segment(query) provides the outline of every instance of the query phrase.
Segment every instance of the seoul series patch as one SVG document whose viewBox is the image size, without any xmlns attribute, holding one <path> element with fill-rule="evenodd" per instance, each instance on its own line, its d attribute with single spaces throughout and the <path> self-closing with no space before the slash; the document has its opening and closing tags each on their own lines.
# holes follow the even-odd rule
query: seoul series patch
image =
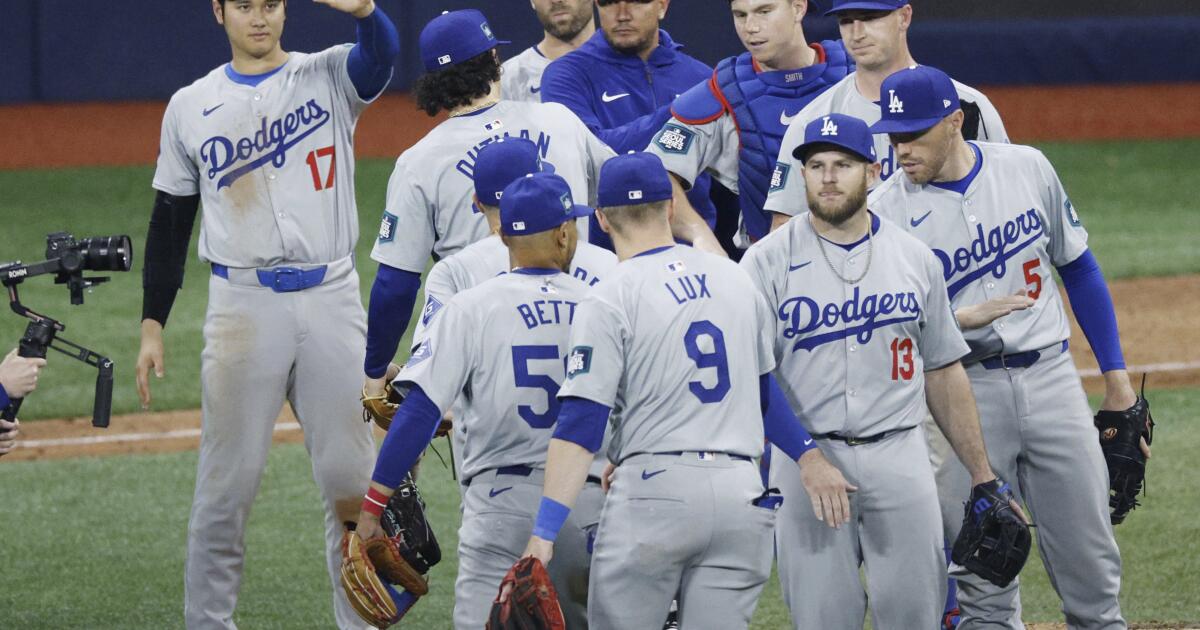
<svg viewBox="0 0 1200 630">
<path fill-rule="evenodd" d="M 385 211 L 383 215 L 379 231 L 379 242 L 391 242 L 395 239 L 395 234 L 398 221 L 398 217 Z"/>
<path fill-rule="evenodd" d="M 664 151 L 669 153 L 680 154 L 684 154 L 688 153 L 696 133 L 691 130 L 678 126 L 674 124 L 668 123 L 659 131 L 653 142 Z"/>
<path fill-rule="evenodd" d="M 1069 198 L 1064 201 L 1064 207 L 1069 221 L 1073 226 L 1077 227 L 1081 226 L 1081 221 L 1072 203 Z"/>
<path fill-rule="evenodd" d="M 771 176 L 770 182 L 769 193 L 783 189 L 791 166 L 782 162 L 777 162 Z"/>
<path fill-rule="evenodd" d="M 428 296 L 425 306 L 422 312 L 422 325 L 427 327 L 435 314 L 442 308 L 443 304 L 434 296 Z"/>
<path fill-rule="evenodd" d="M 432 355 L 432 347 L 430 339 L 425 339 L 420 345 L 412 354 L 405 365 L 407 367 L 415 365 L 431 357 Z"/>
<path fill-rule="evenodd" d="M 573 378 L 578 375 L 588 373 L 590 370 L 593 349 L 589 346 L 577 346 L 572 349 L 568 356 L 567 363 L 567 378 Z"/>
</svg>

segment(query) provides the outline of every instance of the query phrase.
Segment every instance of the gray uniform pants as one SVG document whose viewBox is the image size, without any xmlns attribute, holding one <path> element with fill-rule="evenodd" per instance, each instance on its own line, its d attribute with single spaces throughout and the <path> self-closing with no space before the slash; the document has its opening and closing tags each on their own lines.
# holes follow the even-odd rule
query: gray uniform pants
<svg viewBox="0 0 1200 630">
<path fill-rule="evenodd" d="M 734 630 L 748 626 L 762 588 L 770 574 L 774 510 L 751 504 L 763 491 L 757 467 L 751 462 L 717 454 L 685 453 L 681 455 L 635 455 L 625 459 L 617 469 L 600 520 L 593 558 L 588 616 L 590 630 L 656 630 L 664 624 L 672 600 L 678 592 L 680 627 Z"/>
<path fill-rule="evenodd" d="M 458 630 L 480 630 L 484 627 L 503 578 L 524 551 L 529 540 L 542 495 L 544 472 L 536 469 L 528 475 L 501 474 L 495 469 L 474 476 L 465 488 L 463 499 L 463 520 L 459 531 L 458 572 L 455 588 L 454 627 Z M 587 629 L 586 618 L 589 562 L 589 536 L 594 529 L 604 497 L 599 484 L 587 483 L 555 542 L 554 555 L 547 568 L 554 583 L 569 630 Z"/>
<path fill-rule="evenodd" d="M 1107 470 L 1099 445 L 1088 403 L 1069 353 L 1050 354 L 1028 368 L 986 369 L 980 364 L 968 366 L 967 371 L 979 409 L 983 434 L 995 474 L 1008 481 L 1026 506 L 1035 527 L 1039 550 L 1053 586 L 1061 599 L 1068 627 L 1095 630 L 1127 627 L 1119 608 L 1121 561 L 1109 519 Z M 984 628 L 1022 628 L 1017 580 L 1003 590 L 955 566 L 951 573 L 958 581 L 958 595 L 962 617 L 961 630 Z M 956 458 L 947 458 L 936 473 L 948 540 L 954 540 L 961 526 L 964 501 L 971 491 L 968 473 Z"/>
<path fill-rule="evenodd" d="M 188 628 L 234 628 L 233 617 L 242 575 L 245 525 L 259 486 L 272 438 L 274 422 L 285 400 L 289 401 L 304 431 L 305 444 L 325 509 L 326 562 L 331 581 L 336 621 L 340 628 L 365 628 L 345 598 L 339 583 L 341 521 L 355 519 L 374 464 L 375 446 L 369 425 L 362 422 L 359 395 L 365 347 L 365 320 L 356 273 L 347 263 L 318 286 L 290 293 L 276 293 L 262 286 L 244 286 L 216 276 L 211 277 L 202 358 L 202 430 L 196 485 L 188 530 L 184 616 Z"/>
<path fill-rule="evenodd" d="M 820 440 L 822 452 L 858 490 L 850 495 L 851 521 L 835 530 L 817 519 L 795 463 L 784 457 L 772 458 L 771 479 L 785 495 L 776 535 L 780 582 L 796 629 L 862 630 L 869 595 L 873 626 L 878 630 L 929 630 L 937 627 L 945 599 L 946 573 L 936 489 L 922 430 L 918 427 L 873 443 L 854 446 L 835 440 Z M 860 565 L 865 569 L 866 592 L 860 579 Z"/>
</svg>

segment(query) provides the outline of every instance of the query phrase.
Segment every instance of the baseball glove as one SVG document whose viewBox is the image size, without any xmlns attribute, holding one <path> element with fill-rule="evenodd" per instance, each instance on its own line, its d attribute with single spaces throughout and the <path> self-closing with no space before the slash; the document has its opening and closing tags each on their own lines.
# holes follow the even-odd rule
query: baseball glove
<svg viewBox="0 0 1200 630">
<path fill-rule="evenodd" d="M 393 387 L 392 383 L 385 383 L 385 394 L 376 396 L 368 395 L 364 387 L 360 399 L 363 406 L 363 422 L 373 422 L 384 430 L 388 430 L 397 411 L 405 396 L 402 392 Z M 435 437 L 443 437 L 451 431 L 453 426 L 451 419 L 443 418 L 434 434 Z"/>
<path fill-rule="evenodd" d="M 381 581 L 360 537 L 350 527 L 353 523 L 347 523 L 348 527 L 344 534 L 342 544 L 343 557 L 340 572 L 341 583 L 349 601 L 359 616 L 370 625 L 380 628 L 385 628 L 397 622 L 404 615 L 392 594 L 396 592 Z"/>
<path fill-rule="evenodd" d="M 1031 537 L 1028 525 L 1021 516 L 1014 511 L 1011 502 L 1014 498 L 1008 485 L 998 479 L 975 486 L 966 505 L 963 524 L 952 550 L 952 561 L 999 587 L 1007 586 L 1019 573 L 1027 559 L 1031 544 Z"/>
<path fill-rule="evenodd" d="M 532 557 L 525 557 L 516 562 L 503 579 L 500 586 L 501 593 L 507 585 L 512 587 L 507 601 L 500 603 L 498 596 L 492 607 L 485 630 L 565 630 L 565 622 L 556 592 L 545 568 L 540 561 Z"/>
<path fill-rule="evenodd" d="M 1132 509 L 1138 507 L 1137 495 L 1142 491 L 1147 460 L 1140 447 L 1140 441 L 1143 437 L 1148 445 L 1152 442 L 1154 422 L 1151 416 L 1149 402 L 1140 394 L 1134 405 L 1123 411 L 1099 411 L 1094 418 L 1094 423 L 1099 433 L 1099 440 L 1109 474 L 1109 499 L 1111 524 L 1120 524 Z"/>
<path fill-rule="evenodd" d="M 428 591 L 427 581 L 424 576 L 441 558 L 440 548 L 433 531 L 425 516 L 425 505 L 410 474 L 396 489 L 380 517 L 380 524 L 386 536 L 365 541 L 366 553 L 381 577 L 388 582 L 401 586 L 407 591 L 416 595 L 425 595 Z"/>
</svg>

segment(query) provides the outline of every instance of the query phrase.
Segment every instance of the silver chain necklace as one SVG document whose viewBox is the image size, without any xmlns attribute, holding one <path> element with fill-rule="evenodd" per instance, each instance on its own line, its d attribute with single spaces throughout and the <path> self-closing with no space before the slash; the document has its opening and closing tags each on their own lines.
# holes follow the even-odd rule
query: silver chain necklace
<svg viewBox="0 0 1200 630">
<path fill-rule="evenodd" d="M 834 275 L 843 282 L 850 285 L 855 285 L 862 281 L 868 272 L 871 264 L 873 251 L 873 231 L 871 228 L 871 221 L 869 213 L 868 216 L 868 223 L 867 238 L 868 242 L 867 257 L 866 263 L 863 271 L 857 279 L 850 279 L 842 276 L 830 260 L 823 242 L 825 239 L 814 229 L 818 240 L 818 244 L 823 257 L 827 265 Z"/>
</svg>

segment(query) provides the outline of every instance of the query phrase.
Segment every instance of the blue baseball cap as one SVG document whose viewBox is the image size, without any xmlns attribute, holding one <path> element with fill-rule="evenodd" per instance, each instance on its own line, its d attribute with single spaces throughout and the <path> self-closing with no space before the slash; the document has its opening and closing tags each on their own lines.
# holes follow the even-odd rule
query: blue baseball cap
<svg viewBox="0 0 1200 630">
<path fill-rule="evenodd" d="M 478 153 L 473 170 L 474 176 L 474 189 L 477 202 L 473 202 L 473 207 L 476 212 L 482 212 L 480 205 L 498 206 L 505 188 L 515 180 L 527 174 L 539 172 L 554 173 L 554 167 L 547 162 L 542 161 L 538 146 L 528 139 L 516 137 L 506 137 L 484 146 Z"/>
<path fill-rule="evenodd" d="M 551 173 L 540 172 L 528 174 L 513 181 L 503 191 L 500 203 L 501 234 L 512 236 L 523 236 L 553 229 L 572 219 L 590 216 L 592 208 L 574 203 L 568 184 L 561 176 Z"/>
<path fill-rule="evenodd" d="M 835 145 L 871 163 L 877 160 L 872 133 L 865 121 L 845 114 L 833 113 L 807 123 L 805 129 L 804 142 L 793 150 L 793 157 L 804 163 L 813 152 L 821 145 Z"/>
<path fill-rule="evenodd" d="M 425 70 L 431 72 L 462 63 L 501 44 L 511 43 L 496 38 L 483 14 L 475 9 L 462 10 L 445 12 L 431 20 L 422 30 L 419 37 L 420 54 Z"/>
<path fill-rule="evenodd" d="M 667 171 L 660 158 L 652 153 L 631 151 L 626 154 L 613 157 L 603 164 L 599 177 L 597 205 L 602 208 L 632 205 L 665 200 L 673 197 L 672 185 Z"/>
<path fill-rule="evenodd" d="M 952 80 L 943 72 L 930 66 L 917 65 L 898 71 L 885 78 L 881 85 L 880 98 L 881 119 L 870 128 L 873 133 L 909 133 L 927 130 L 960 108 L 959 96 Z"/>
<path fill-rule="evenodd" d="M 855 10 L 892 11 L 909 4 L 909 0 L 832 0 L 832 7 L 823 13 L 826 16 L 831 16 L 843 11 Z"/>
</svg>

